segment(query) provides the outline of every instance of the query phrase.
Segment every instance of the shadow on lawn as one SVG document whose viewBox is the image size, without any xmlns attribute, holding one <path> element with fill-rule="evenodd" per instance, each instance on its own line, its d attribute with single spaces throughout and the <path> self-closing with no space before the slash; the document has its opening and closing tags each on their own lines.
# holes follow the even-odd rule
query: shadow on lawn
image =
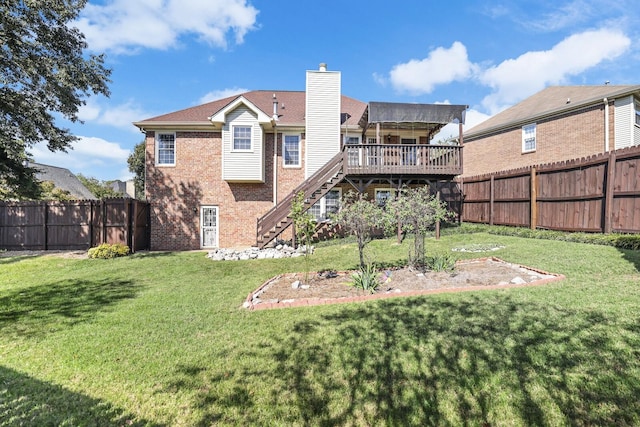
<svg viewBox="0 0 640 427">
<path fill-rule="evenodd" d="M 17 290 L 11 293 L 6 293 L 0 296 L 0 331 L 3 335 L 24 336 L 34 336 L 59 330 L 91 319 L 99 312 L 121 300 L 135 297 L 139 290 L 140 286 L 131 281 L 114 281 L 105 279 L 92 281 L 76 280 L 66 280 Z"/>
<path fill-rule="evenodd" d="M 618 249 L 622 254 L 624 258 L 625 259 L 633 264 L 636 270 L 636 271 L 640 272 L 640 250 L 620 249 Z"/>
<path fill-rule="evenodd" d="M 158 426 L 145 420 L 139 420 L 106 402 L 70 391 L 62 387 L 38 380 L 8 368 L 0 366 L 0 426 L 57 426 L 61 425 L 124 426 Z"/>
<path fill-rule="evenodd" d="M 244 424 L 265 421 L 265 416 L 276 423 L 314 425 L 487 425 L 505 423 L 532 425 L 566 424 L 581 425 L 638 425 L 640 421 L 640 336 L 636 320 L 622 321 L 595 311 L 580 311 L 514 300 L 505 293 L 466 296 L 452 301 L 432 298 L 393 299 L 380 302 L 346 306 L 330 314 L 299 322 L 284 336 L 264 330 L 263 340 L 234 355 L 233 369 L 223 374 L 185 368 L 179 374 L 188 380 L 179 385 L 198 391 L 198 408 L 205 412 L 201 425 L 223 420 Z"/>
</svg>

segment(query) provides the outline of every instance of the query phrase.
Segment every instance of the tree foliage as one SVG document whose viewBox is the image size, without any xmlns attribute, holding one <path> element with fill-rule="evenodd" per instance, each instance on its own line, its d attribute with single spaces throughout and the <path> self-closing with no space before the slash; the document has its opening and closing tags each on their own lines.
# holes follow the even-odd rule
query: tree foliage
<svg viewBox="0 0 640 427">
<path fill-rule="evenodd" d="M 61 117 L 72 122 L 78 122 L 78 108 L 85 104 L 85 98 L 93 94 L 109 95 L 108 86 L 110 71 L 104 65 L 104 55 L 85 55 L 86 44 L 84 36 L 78 29 L 70 26 L 85 5 L 87 0 L 3 0 L 0 4 L 0 185 L 4 192 L 11 193 L 18 197 L 35 197 L 39 186 L 35 184 L 35 171 L 27 166 L 28 149 L 36 143 L 44 141 L 51 151 L 66 150 L 76 138 L 69 130 L 56 125 L 56 117 Z"/>
<path fill-rule="evenodd" d="M 376 204 L 375 201 L 367 200 L 367 194 L 359 195 L 350 190 L 343 198 L 340 210 L 331 218 L 343 231 L 354 236 L 357 240 L 359 255 L 360 268 L 363 272 L 366 266 L 365 253 L 365 246 L 372 240 L 373 234 L 376 229 L 385 229 L 389 219 L 385 211 Z"/>
<path fill-rule="evenodd" d="M 305 247 L 304 253 L 305 261 L 305 282 L 308 282 L 309 276 L 309 258 L 311 247 L 312 238 L 315 233 L 316 225 L 315 218 L 309 212 L 305 210 L 305 204 L 304 202 L 305 196 L 303 191 L 297 193 L 292 203 L 290 215 L 292 219 L 295 233 L 298 244 L 302 243 Z"/>
<path fill-rule="evenodd" d="M 95 195 L 99 199 L 107 198 L 112 197 L 123 197 L 123 194 L 113 189 L 114 188 L 110 185 L 114 182 L 110 181 L 101 181 L 96 178 L 92 177 L 86 177 L 81 174 L 77 174 L 77 177 L 85 187 Z"/>
<path fill-rule="evenodd" d="M 137 144 L 136 144 L 132 153 L 127 159 L 129 172 L 134 173 L 134 177 L 135 197 L 141 200 L 145 200 L 145 162 L 146 148 L 144 140 Z"/>
<path fill-rule="evenodd" d="M 425 254 L 425 247 L 424 243 L 427 232 L 433 229 L 434 225 L 439 221 L 445 220 L 451 217 L 452 213 L 447 209 L 447 205 L 439 200 L 431 194 L 428 186 L 414 188 L 404 188 L 400 190 L 396 199 L 387 202 L 387 209 L 391 215 L 395 217 L 403 231 L 414 235 L 414 254 L 408 258 L 411 266 L 419 268 L 424 268 L 426 259 Z"/>
</svg>

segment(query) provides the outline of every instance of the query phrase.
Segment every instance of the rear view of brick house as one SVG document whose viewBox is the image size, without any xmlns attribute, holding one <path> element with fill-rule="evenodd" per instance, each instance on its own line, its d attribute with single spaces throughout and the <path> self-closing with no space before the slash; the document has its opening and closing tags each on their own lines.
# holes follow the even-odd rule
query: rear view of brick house
<svg viewBox="0 0 640 427">
<path fill-rule="evenodd" d="M 448 147 L 429 158 L 433 146 L 428 144 L 437 131 L 449 122 L 463 123 L 466 106 L 372 103 L 368 104 L 340 94 L 341 75 L 322 64 L 318 70 L 306 71 L 306 91 L 253 91 L 133 123 L 146 134 L 146 197 L 151 205 L 151 250 L 187 250 L 218 247 L 262 246 L 282 235 L 288 228 L 287 215 L 293 191 L 303 190 L 307 196 L 307 207 L 321 222 L 335 208 L 343 189 L 349 187 L 368 192 L 371 196 L 389 194 L 404 176 L 413 184 L 436 180 L 449 180 L 462 172 L 461 147 Z M 399 108 L 404 118 L 391 117 Z M 378 119 L 371 115 L 377 110 L 384 112 Z"/>
</svg>

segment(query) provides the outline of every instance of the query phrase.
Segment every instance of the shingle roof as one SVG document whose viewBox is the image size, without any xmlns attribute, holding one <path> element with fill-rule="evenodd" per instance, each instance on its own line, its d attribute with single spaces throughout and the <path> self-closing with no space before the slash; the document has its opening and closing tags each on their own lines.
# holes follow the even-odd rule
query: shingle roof
<svg viewBox="0 0 640 427">
<path fill-rule="evenodd" d="M 465 132 L 465 139 L 477 137 L 487 133 L 528 122 L 532 122 L 540 118 L 557 114 L 598 103 L 602 103 L 604 98 L 613 99 L 640 91 L 640 85 L 601 85 L 599 86 L 551 86 L 537 93 L 517 104 L 503 111 Z"/>
<path fill-rule="evenodd" d="M 91 191 L 87 189 L 75 175 L 67 169 L 53 166 L 30 162 L 29 166 L 37 170 L 36 178 L 41 181 L 50 181 L 58 188 L 69 192 L 74 197 L 78 199 L 86 199 L 95 200 L 96 198 Z"/>
<path fill-rule="evenodd" d="M 181 124 L 191 123 L 196 124 L 203 124 L 210 123 L 207 119 L 241 96 L 245 98 L 269 116 L 273 116 L 273 97 L 274 93 L 278 102 L 278 125 L 305 125 L 305 91 L 278 91 L 258 90 L 244 93 L 196 106 L 136 122 L 137 126 L 172 123 Z M 355 126 L 366 108 L 367 104 L 349 97 L 341 95 L 341 108 L 343 113 L 347 113 L 350 117 L 346 123 Z"/>
</svg>

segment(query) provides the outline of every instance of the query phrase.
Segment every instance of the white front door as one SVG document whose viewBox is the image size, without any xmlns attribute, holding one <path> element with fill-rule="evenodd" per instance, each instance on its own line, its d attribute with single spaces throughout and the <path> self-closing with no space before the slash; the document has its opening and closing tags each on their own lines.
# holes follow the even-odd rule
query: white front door
<svg viewBox="0 0 640 427">
<path fill-rule="evenodd" d="M 206 248 L 218 247 L 218 208 L 214 206 L 202 206 L 200 210 L 201 247 Z"/>
</svg>

